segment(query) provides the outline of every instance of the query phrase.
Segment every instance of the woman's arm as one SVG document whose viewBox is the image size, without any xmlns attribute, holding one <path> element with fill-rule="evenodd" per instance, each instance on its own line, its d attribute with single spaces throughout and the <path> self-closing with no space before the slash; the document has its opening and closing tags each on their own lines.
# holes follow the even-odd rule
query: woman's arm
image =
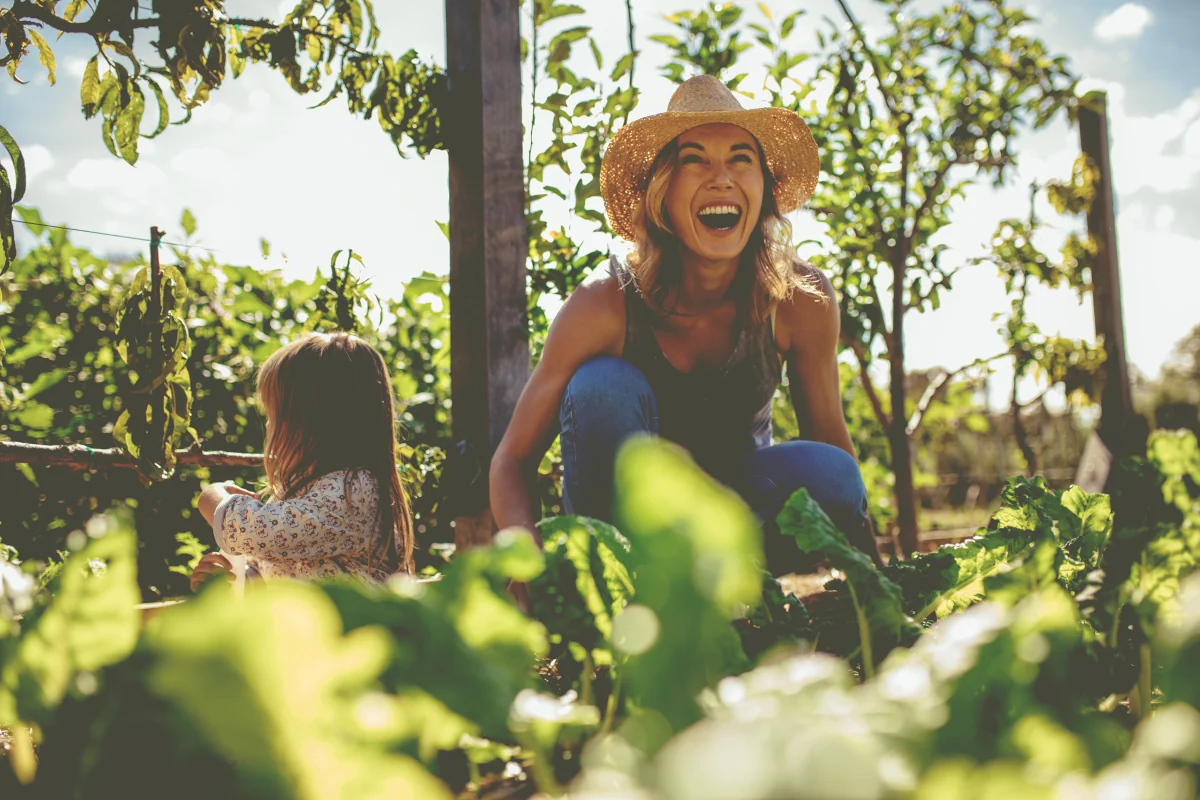
<svg viewBox="0 0 1200 800">
<path fill-rule="evenodd" d="M 624 339 L 624 297 L 615 277 L 605 274 L 588 279 L 572 294 L 554 320 L 541 357 L 519 399 L 508 427 L 492 458 L 489 474 L 490 505 L 493 518 L 499 529 L 518 525 L 536 534 L 537 519 L 527 472 L 541 459 L 550 441 L 564 390 L 577 368 L 591 358 L 602 355 L 621 355 Z"/>
<path fill-rule="evenodd" d="M 840 334 L 840 312 L 832 286 L 824 275 L 813 268 L 813 274 L 818 275 L 824 299 L 797 290 L 788 301 L 780 304 L 776 317 L 776 341 L 785 360 L 793 404 L 802 438 L 828 443 L 844 450 L 857 459 L 857 455 L 844 418 L 837 361 L 837 347 Z"/>
</svg>

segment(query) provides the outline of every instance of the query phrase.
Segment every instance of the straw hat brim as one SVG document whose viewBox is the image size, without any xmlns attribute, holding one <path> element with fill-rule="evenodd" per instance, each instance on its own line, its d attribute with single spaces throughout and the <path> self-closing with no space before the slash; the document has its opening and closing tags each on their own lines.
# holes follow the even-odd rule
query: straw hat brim
<svg viewBox="0 0 1200 800">
<path fill-rule="evenodd" d="M 654 161 L 664 147 L 685 131 L 706 124 L 727 123 L 739 126 L 755 137 L 762 149 L 767 166 L 775 182 L 774 195 L 780 214 L 786 214 L 802 206 L 815 191 L 820 169 L 819 152 L 809 128 L 797 114 L 779 107 L 728 111 L 664 112 L 637 120 L 618 130 L 610 141 L 601 166 L 601 193 L 611 227 L 618 236 L 631 241 L 635 240 L 635 221 Z"/>
</svg>

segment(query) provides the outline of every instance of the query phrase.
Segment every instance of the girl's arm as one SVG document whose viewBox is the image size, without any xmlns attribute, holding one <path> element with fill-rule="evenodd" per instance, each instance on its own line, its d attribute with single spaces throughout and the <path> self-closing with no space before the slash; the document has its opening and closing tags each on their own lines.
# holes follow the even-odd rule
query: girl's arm
<svg viewBox="0 0 1200 800">
<path fill-rule="evenodd" d="M 588 279 L 570 297 L 559 312 L 549 332 L 542 356 L 520 396 L 509 425 L 492 458 L 489 474 L 490 507 L 493 519 L 500 529 L 517 525 L 536 534 L 537 511 L 534 507 L 528 473 L 531 467 L 535 469 L 552 438 L 564 390 L 577 368 L 592 357 L 603 355 L 620 355 L 624 341 L 624 297 L 615 277 L 606 274 Z"/>
<path fill-rule="evenodd" d="M 202 491 L 197 500 L 197 507 L 200 514 L 208 524 L 212 525 L 215 512 L 222 502 L 233 496 L 242 495 L 256 496 L 254 492 L 243 488 L 231 482 L 211 484 Z"/>
<path fill-rule="evenodd" d="M 840 312 L 832 286 L 824 275 L 814 270 L 820 278 L 820 286 L 827 299 L 823 300 L 810 294 L 796 291 L 788 301 L 780 304 L 776 317 L 776 341 L 785 360 L 793 404 L 802 438 L 827 443 L 843 449 L 857 460 L 857 455 L 844 418 L 837 361 L 837 347 L 840 334 Z"/>
<path fill-rule="evenodd" d="M 215 537 L 221 550 L 229 554 L 284 559 L 306 560 L 366 552 L 376 532 L 374 528 L 379 500 L 378 488 L 369 473 L 359 473 L 347 494 L 345 474 L 336 473 L 316 479 L 301 496 L 262 504 L 253 493 L 228 491 L 215 509 L 212 522 Z"/>
</svg>

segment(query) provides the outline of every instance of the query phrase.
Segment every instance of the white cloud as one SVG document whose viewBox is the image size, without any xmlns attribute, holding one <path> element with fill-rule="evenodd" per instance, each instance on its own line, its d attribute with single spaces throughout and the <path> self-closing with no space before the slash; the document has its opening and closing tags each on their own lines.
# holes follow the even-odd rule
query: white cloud
<svg viewBox="0 0 1200 800">
<path fill-rule="evenodd" d="M 87 191 L 112 190 L 130 200 L 140 199 L 149 204 L 156 204 L 155 195 L 162 195 L 168 184 L 167 176 L 161 169 L 142 158 L 135 168 L 106 154 L 104 158 L 96 159 L 85 158 L 76 163 L 67 174 L 67 182 L 73 188 Z M 103 198 L 98 196 L 95 201 L 99 204 Z"/>
<path fill-rule="evenodd" d="M 1151 188 L 1162 193 L 1179 192 L 1192 188 L 1200 174 L 1200 90 L 1195 91 L 1173 108 L 1150 116 L 1131 116 L 1125 109 L 1126 88 L 1120 83 L 1088 81 L 1081 83 L 1081 89 L 1102 89 L 1107 92 L 1113 177 L 1118 194 L 1130 195 L 1144 188 Z M 1183 147 L 1173 148 L 1181 139 Z"/>
<path fill-rule="evenodd" d="M 54 159 L 49 150 L 44 145 L 34 144 L 22 147 L 22 154 L 25 161 L 26 177 L 27 183 L 31 183 L 41 174 L 51 169 L 54 164 Z"/>
<path fill-rule="evenodd" d="M 1198 119 L 1189 126 L 1182 139 L 1182 149 L 1185 156 L 1200 159 L 1200 119 Z"/>
<path fill-rule="evenodd" d="M 255 89 L 249 94 L 248 99 L 250 106 L 256 110 L 265 110 L 271 106 L 272 100 L 270 93 L 262 89 Z"/>
<path fill-rule="evenodd" d="M 1098 20 L 1093 30 L 1094 35 L 1102 42 L 1111 42 L 1123 39 L 1137 38 L 1153 22 L 1153 16 L 1147 8 L 1139 4 L 1133 3 L 1126 3 L 1114 11 Z"/>
<path fill-rule="evenodd" d="M 1118 223 L 1118 241 L 1121 257 L 1121 285 L 1128 360 L 1149 374 L 1156 374 L 1170 354 L 1176 342 L 1200 322 L 1195 297 L 1200 288 L 1200 240 L 1175 233 L 1131 229 L 1123 213 Z"/>
<path fill-rule="evenodd" d="M 232 168 L 229 156 L 222 150 L 212 147 L 202 147 L 184 150 L 175 156 L 170 163 L 171 169 L 193 177 L 203 178 L 218 174 L 225 173 Z"/>
<path fill-rule="evenodd" d="M 1168 230 L 1174 223 L 1178 213 L 1173 205 L 1162 205 L 1155 211 L 1154 226 L 1157 230 Z"/>
<path fill-rule="evenodd" d="M 64 65 L 64 70 L 67 75 L 74 78 L 81 78 L 85 71 L 89 59 L 79 58 L 69 58 Z"/>
</svg>

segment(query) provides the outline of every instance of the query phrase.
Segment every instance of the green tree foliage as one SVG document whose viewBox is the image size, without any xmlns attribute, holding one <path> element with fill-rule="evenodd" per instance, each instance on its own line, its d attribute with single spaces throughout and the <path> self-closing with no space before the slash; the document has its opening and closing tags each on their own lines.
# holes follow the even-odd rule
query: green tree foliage
<svg viewBox="0 0 1200 800">
<path fill-rule="evenodd" d="M 167 93 L 172 94 L 187 113 L 182 122 L 229 76 L 240 77 L 247 64 L 260 63 L 278 71 L 298 95 L 326 91 L 322 105 L 344 94 L 349 112 L 375 118 L 402 154 L 407 147 L 422 156 L 442 145 L 437 107 L 444 91 L 444 72 L 422 61 L 412 49 L 398 58 L 377 49 L 379 32 L 370 0 L 339 0 L 329 3 L 302 0 L 280 21 L 230 18 L 223 0 L 188 0 L 184 2 L 154 2 L 148 17 L 133 1 L 105 0 L 92 5 L 82 0 L 14 0 L 11 9 L 0 9 L 0 29 L 7 51 L 0 59 L 14 81 L 23 59 L 35 48 L 52 84 L 56 81 L 54 54 L 39 30 L 93 38 L 98 51 L 86 65 L 79 89 L 84 116 L 100 118 L 102 138 L 110 151 L 132 164 L 137 160 L 139 138 L 161 135 L 171 122 Z M 140 35 L 151 39 L 154 59 L 144 62 L 135 50 Z M 150 133 L 144 133 L 143 119 L 149 101 L 158 120 Z"/>
<path fill-rule="evenodd" d="M 1012 309 L 1001 330 L 1014 363 L 1011 400 L 1011 414 L 1015 436 L 1031 474 L 1039 467 L 1020 416 L 1023 405 L 1017 401 L 1017 386 L 1022 379 L 1033 376 L 1044 378 L 1049 385 L 1062 385 L 1066 393 L 1085 402 L 1099 401 L 1101 387 L 1099 380 L 1105 357 L 1102 343 L 1096 346 L 1058 336 L 1045 336 L 1027 314 L 1026 307 L 1033 286 L 1071 288 L 1083 301 L 1091 289 L 1090 262 L 1096 251 L 1096 244 L 1073 233 L 1067 236 L 1059 259 L 1052 259 L 1038 249 L 1033 240 L 1046 225 L 1038 219 L 1034 207 L 1038 194 L 1043 188 L 1051 205 L 1061 214 L 1083 215 L 1091 207 L 1097 173 L 1085 156 L 1079 156 L 1069 180 L 1031 187 L 1030 213 L 1026 220 L 1006 219 L 1000 222 L 992 241 L 990 254 L 978 261 L 994 264 L 1004 278 Z"/>
<path fill-rule="evenodd" d="M 24 160 L 18 145 L 6 129 L 0 126 L 0 141 L 13 164 L 14 174 L 10 177 L 7 169 L 0 163 L 0 210 L 5 212 L 3 219 L 0 219 L 0 274 L 7 270 L 16 255 L 16 246 L 11 211 L 13 205 L 21 200 L 24 194 L 26 182 Z M 3 364 L 4 351 L 0 349 L 0 368 Z"/>
<path fill-rule="evenodd" d="M 564 299 L 584 277 L 607 257 L 607 252 L 582 245 L 585 238 L 611 234 L 600 200 L 600 170 L 602 151 L 614 130 L 626 121 L 639 96 L 635 87 L 632 0 L 625 3 L 630 48 L 607 70 L 590 25 L 580 24 L 581 6 L 548 0 L 532 0 L 529 16 L 529 41 L 522 40 L 523 59 L 527 64 L 531 99 L 527 118 L 526 211 L 530 265 L 530 307 L 535 339 L 545 326 L 545 315 L 538 303 L 547 293 Z"/>
</svg>

